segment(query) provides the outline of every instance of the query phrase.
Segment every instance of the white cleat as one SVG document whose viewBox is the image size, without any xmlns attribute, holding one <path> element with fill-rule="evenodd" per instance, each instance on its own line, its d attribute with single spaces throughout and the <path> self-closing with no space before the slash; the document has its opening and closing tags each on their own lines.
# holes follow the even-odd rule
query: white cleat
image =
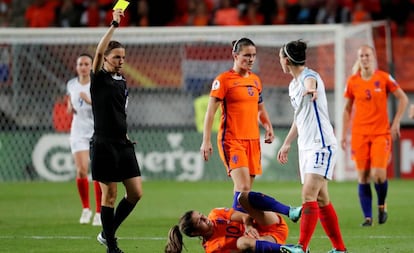
<svg viewBox="0 0 414 253">
<path fill-rule="evenodd" d="M 79 223 L 82 224 L 89 224 L 91 220 L 92 216 L 92 212 L 88 208 L 84 208 L 82 211 L 81 218 L 80 216 Z"/>
<path fill-rule="evenodd" d="M 92 226 L 100 226 L 102 225 L 101 221 L 101 217 L 100 213 L 95 213 L 95 214 L 92 221 Z"/>
</svg>

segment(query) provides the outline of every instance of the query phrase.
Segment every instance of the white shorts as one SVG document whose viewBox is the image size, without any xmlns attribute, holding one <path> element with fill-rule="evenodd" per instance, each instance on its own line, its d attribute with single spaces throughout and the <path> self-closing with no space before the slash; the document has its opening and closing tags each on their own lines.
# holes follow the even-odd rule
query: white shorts
<svg viewBox="0 0 414 253">
<path fill-rule="evenodd" d="M 301 179 L 302 185 L 304 182 L 305 174 L 309 173 L 316 174 L 320 175 L 329 180 L 332 180 L 333 173 L 334 167 L 336 163 L 336 154 L 337 146 L 328 146 L 328 147 L 317 149 L 303 150 L 299 150 L 299 163 Z"/>
<path fill-rule="evenodd" d="M 70 138 L 70 142 L 71 150 L 72 154 L 77 153 L 75 152 L 89 150 L 90 146 L 90 138 Z"/>
</svg>

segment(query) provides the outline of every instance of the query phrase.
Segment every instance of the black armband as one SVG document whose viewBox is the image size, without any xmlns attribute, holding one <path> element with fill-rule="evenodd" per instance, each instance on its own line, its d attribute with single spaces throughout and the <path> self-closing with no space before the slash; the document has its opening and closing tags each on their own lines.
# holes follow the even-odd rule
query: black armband
<svg viewBox="0 0 414 253">
<path fill-rule="evenodd" d="M 118 27 L 119 27 L 119 23 L 117 21 L 113 20 L 111 23 L 111 26 Z"/>
</svg>

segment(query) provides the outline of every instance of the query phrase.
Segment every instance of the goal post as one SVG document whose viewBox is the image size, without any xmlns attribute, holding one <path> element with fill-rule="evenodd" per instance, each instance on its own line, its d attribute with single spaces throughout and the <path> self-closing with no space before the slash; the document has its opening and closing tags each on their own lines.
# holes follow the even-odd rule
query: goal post
<svg viewBox="0 0 414 253">
<path fill-rule="evenodd" d="M 308 44 L 307 65 L 320 73 L 326 84 L 331 119 L 338 137 L 342 130 L 343 91 L 346 79 L 356 58 L 356 50 L 362 44 L 375 45 L 373 29 L 384 24 L 366 23 L 357 25 L 309 25 L 210 27 L 118 27 L 112 39 L 119 40 L 126 48 L 126 59 L 123 70 L 128 82 L 131 96 L 128 107 L 128 117 L 129 129 L 136 132 L 146 129 L 155 129 L 164 133 L 180 133 L 195 128 L 192 104 L 195 97 L 202 94 L 217 74 L 232 67 L 231 42 L 242 37 L 247 37 L 253 40 L 257 47 L 257 60 L 254 71 L 258 73 L 263 82 L 265 103 L 278 138 L 285 138 L 278 135 L 278 129 L 287 129 L 291 122 L 292 112 L 287 95 L 287 87 L 291 77 L 280 70 L 278 55 L 280 47 L 291 40 L 304 39 Z M 14 132 L 21 133 L 24 138 L 11 139 L 16 153 L 25 152 L 29 158 L 33 154 L 33 150 L 25 148 L 36 146 L 27 138 L 33 131 L 37 141 L 39 134 L 56 132 L 52 116 L 58 100 L 65 94 L 65 83 L 75 75 L 75 61 L 77 56 L 82 53 L 94 54 L 94 49 L 108 28 L 42 28 L 38 29 L 18 28 L 1 28 L 0 33 L 0 112 L 4 115 L 0 120 L 0 127 L 4 134 Z M 346 154 L 338 147 L 339 151 L 335 179 L 340 180 L 354 179 L 353 172 L 348 169 Z M 0 156 L 0 161 L 7 159 L 8 167 L 21 166 L 21 158 L 5 157 Z M 12 172 L 13 168 L 0 168 L 0 182 Z M 197 153 L 200 140 L 196 136 L 190 145 Z M 175 137 L 169 137 L 171 147 L 177 146 Z M 151 147 L 154 151 L 164 150 L 164 145 Z M 292 170 L 287 178 L 296 178 L 296 170 Z M 275 148 L 263 151 L 270 157 Z M 9 145 L 3 141 L 1 148 L 4 149 Z M 266 166 L 277 166 L 272 160 Z M 161 172 L 156 178 L 164 178 Z M 224 174 L 219 169 L 217 173 Z"/>
</svg>

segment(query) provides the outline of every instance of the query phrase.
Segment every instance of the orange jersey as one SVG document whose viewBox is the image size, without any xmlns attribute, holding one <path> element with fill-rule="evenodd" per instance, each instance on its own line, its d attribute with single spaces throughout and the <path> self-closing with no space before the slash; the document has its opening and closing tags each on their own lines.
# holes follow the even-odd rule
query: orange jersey
<svg viewBox="0 0 414 253">
<path fill-rule="evenodd" d="M 359 73 L 351 76 L 348 80 L 344 96 L 349 99 L 353 100 L 353 105 L 352 133 L 374 135 L 390 133 L 390 125 L 388 117 L 387 102 L 388 94 L 393 92 L 400 87 L 390 74 L 379 70 L 376 70 L 371 79 L 367 80 L 362 79 Z"/>
<path fill-rule="evenodd" d="M 203 246 L 206 253 L 229 253 L 237 251 L 237 239 L 243 235 L 245 231 L 244 225 L 240 222 L 236 221 L 231 221 L 231 217 L 235 210 L 231 208 L 215 208 L 209 213 L 208 218 L 212 221 L 214 228 L 214 232 L 212 236 L 207 240 L 203 241 Z"/>
<path fill-rule="evenodd" d="M 215 208 L 209 213 L 208 218 L 213 224 L 214 228 L 214 232 L 208 239 L 203 241 L 203 246 L 206 253 L 230 253 L 239 252 L 237 249 L 237 239 L 244 235 L 245 227 L 243 223 L 238 221 L 232 221 L 231 216 L 236 211 L 232 208 Z M 254 225 L 261 236 L 269 235 L 274 237 L 277 242 L 283 244 L 287 238 L 288 228 L 286 223 L 283 218 L 279 216 L 280 220 L 280 224 L 275 224 L 263 226 L 256 224 Z"/>
<path fill-rule="evenodd" d="M 221 107 L 222 111 L 221 122 L 218 137 L 219 140 L 226 139 L 259 139 L 260 135 L 258 119 L 258 105 L 261 101 L 262 82 L 256 74 L 250 72 L 248 77 L 242 77 L 234 71 L 230 70 L 217 76 L 212 85 L 210 96 L 215 97 L 223 101 Z"/>
</svg>

